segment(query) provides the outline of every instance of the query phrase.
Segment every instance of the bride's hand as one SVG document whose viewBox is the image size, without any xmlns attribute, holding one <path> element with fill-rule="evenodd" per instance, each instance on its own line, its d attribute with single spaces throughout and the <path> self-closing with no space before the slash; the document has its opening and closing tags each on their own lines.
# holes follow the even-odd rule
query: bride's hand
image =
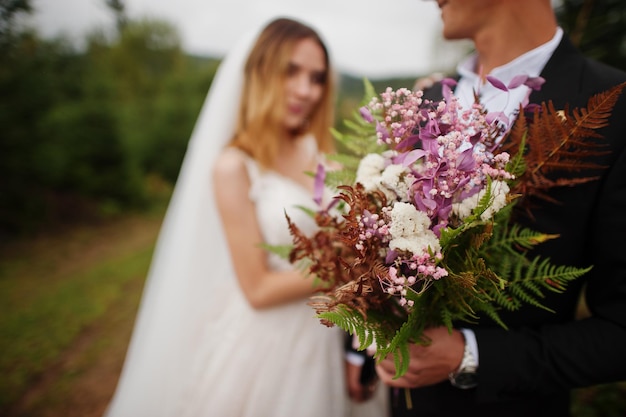
<svg viewBox="0 0 626 417">
<path fill-rule="evenodd" d="M 349 397 L 356 402 L 363 402 L 371 398 L 376 388 L 378 378 L 374 378 L 372 382 L 366 385 L 361 384 L 360 378 L 363 367 L 362 365 L 357 365 L 346 361 L 346 383 Z"/>
</svg>

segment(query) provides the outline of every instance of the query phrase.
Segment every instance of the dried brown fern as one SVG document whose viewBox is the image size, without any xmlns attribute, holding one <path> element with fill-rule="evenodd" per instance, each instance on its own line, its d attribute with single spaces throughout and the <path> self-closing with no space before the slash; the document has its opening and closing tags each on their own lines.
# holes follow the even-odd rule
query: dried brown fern
<svg viewBox="0 0 626 417">
<path fill-rule="evenodd" d="M 595 95 L 590 98 L 586 108 L 569 110 L 569 105 L 560 111 L 556 110 L 551 100 L 536 109 L 529 120 L 524 117 L 519 117 L 503 142 L 502 150 L 511 153 L 524 152 L 525 171 L 519 178 L 512 192 L 528 196 L 535 196 L 545 200 L 555 202 L 548 192 L 552 187 L 572 186 L 595 180 L 598 177 L 589 174 L 604 167 L 592 158 L 607 153 L 606 144 L 599 140 L 602 136 L 596 131 L 608 125 L 608 120 L 619 97 L 626 83 L 622 83 L 604 92 Z"/>
<path fill-rule="evenodd" d="M 385 304 L 389 297 L 380 284 L 378 277 L 387 276 L 387 269 L 379 258 L 379 247 L 367 245 L 361 252 L 354 249 L 360 238 L 359 218 L 357 214 L 366 211 L 378 212 L 382 204 L 387 204 L 384 195 L 380 194 L 373 198 L 371 194 L 365 192 L 361 183 L 354 186 L 339 186 L 341 192 L 338 197 L 346 203 L 351 210 L 340 219 L 335 218 L 331 213 L 324 211 L 317 212 L 315 219 L 319 229 L 313 236 L 308 237 L 286 216 L 294 245 L 290 253 L 290 262 L 294 263 L 305 258 L 309 262 L 308 271 L 319 279 L 327 290 L 312 298 L 309 304 L 319 313 L 334 311 L 337 306 L 343 305 L 359 312 L 365 319 L 370 311 L 375 311 Z M 321 320 L 326 326 L 331 324 Z"/>
</svg>

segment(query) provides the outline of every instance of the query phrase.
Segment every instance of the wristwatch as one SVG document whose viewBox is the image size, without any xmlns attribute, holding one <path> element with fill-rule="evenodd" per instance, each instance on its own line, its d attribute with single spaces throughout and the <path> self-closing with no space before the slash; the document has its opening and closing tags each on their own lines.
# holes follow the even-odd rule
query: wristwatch
<svg viewBox="0 0 626 417">
<path fill-rule="evenodd" d="M 448 378 L 453 386 L 462 389 L 469 389 L 477 386 L 477 374 L 478 366 L 477 361 L 473 354 L 469 343 L 466 341 L 464 349 L 463 359 L 459 367 L 456 371 L 449 374 Z"/>
</svg>

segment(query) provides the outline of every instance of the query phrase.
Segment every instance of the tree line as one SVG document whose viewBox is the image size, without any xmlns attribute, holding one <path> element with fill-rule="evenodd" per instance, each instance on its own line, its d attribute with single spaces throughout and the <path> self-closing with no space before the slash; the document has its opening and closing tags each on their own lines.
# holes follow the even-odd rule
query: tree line
<svg viewBox="0 0 626 417">
<path fill-rule="evenodd" d="M 19 13 L 30 13 L 30 0 L 1 0 L 0 7 L 0 136 L 0 240 L 83 219 L 93 220 L 131 208 L 146 208 L 151 199 L 151 188 L 156 182 L 174 183 L 197 114 L 212 80 L 218 61 L 189 56 L 182 50 L 177 30 L 167 22 L 152 20 L 131 21 L 119 19 L 115 30 L 97 29 L 87 36 L 84 48 L 78 49 L 66 39 L 43 40 L 35 31 L 18 27 L 15 23 Z"/>
</svg>

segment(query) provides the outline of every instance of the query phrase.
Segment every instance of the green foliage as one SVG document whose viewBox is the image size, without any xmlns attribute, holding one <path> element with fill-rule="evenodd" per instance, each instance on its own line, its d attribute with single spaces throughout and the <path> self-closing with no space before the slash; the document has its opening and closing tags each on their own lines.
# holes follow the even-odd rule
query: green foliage
<svg viewBox="0 0 626 417">
<path fill-rule="evenodd" d="M 178 72 L 165 80 L 162 90 L 154 100 L 152 123 L 145 127 L 149 140 L 149 144 L 142 152 L 144 159 L 143 164 L 145 171 L 158 174 L 172 183 L 176 181 L 187 146 L 188 139 L 191 135 L 201 105 L 213 78 L 218 62 L 212 62 L 195 70 L 199 73 L 193 77 L 191 63 L 186 64 L 190 69 Z"/>
<path fill-rule="evenodd" d="M 125 151 L 124 146 L 116 129 L 115 114 L 109 103 L 84 102 L 79 105 L 72 103 L 64 103 L 55 107 L 41 122 L 46 141 L 35 150 L 36 158 L 35 163 L 45 184 L 60 190 L 71 190 L 89 198 L 134 203 L 143 201 L 143 189 L 142 180 L 137 167 L 132 165 Z"/>
<path fill-rule="evenodd" d="M 337 146 L 339 151 L 335 154 L 329 155 L 328 159 L 338 162 L 342 168 L 338 170 L 327 173 L 326 183 L 331 187 L 335 187 L 342 184 L 350 184 L 354 182 L 355 178 L 355 174 L 361 158 L 370 153 L 380 153 L 384 146 L 376 144 L 376 139 L 375 132 L 372 131 L 371 124 L 364 120 L 361 116 L 358 111 L 353 109 L 351 113 L 351 118 L 343 120 L 344 130 L 332 129 L 332 133 L 336 140 Z M 373 84 L 368 80 L 364 78 L 363 82 L 365 94 L 357 108 L 368 104 L 368 97 L 373 97 L 377 95 Z"/>
<path fill-rule="evenodd" d="M 117 29 L 119 32 L 123 31 L 126 26 L 128 20 L 125 11 L 125 6 L 122 0 L 105 0 L 105 3 L 113 13 L 115 16 Z"/>
<path fill-rule="evenodd" d="M 0 0 L 0 52 L 7 52 L 2 50 L 10 45 L 13 32 L 15 28 L 16 17 L 23 13 L 28 13 L 32 11 L 32 5 L 30 0 Z"/>
<path fill-rule="evenodd" d="M 355 110 L 364 104 L 363 97 L 372 97 L 373 95 L 366 96 L 365 85 L 362 78 L 358 78 L 343 74 L 340 79 L 339 87 L 340 91 L 336 108 L 337 113 L 335 129 L 341 132 L 345 132 L 347 128 L 345 121 L 350 119 L 354 114 Z M 375 92 L 382 92 L 388 87 L 396 89 L 402 87 L 410 88 L 423 74 L 415 74 L 415 77 L 405 78 L 372 79 L 368 81 Z"/>
<path fill-rule="evenodd" d="M 3 126 L 0 148 L 0 195 L 0 239 L 57 226 L 62 222 L 97 218 L 129 208 L 144 207 L 149 201 L 148 179 L 158 176 L 172 183 L 176 180 L 190 134 L 216 68 L 217 61 L 186 56 L 181 50 L 177 31 L 170 25 L 162 21 L 143 20 L 127 23 L 115 38 L 102 31 L 89 34 L 86 51 L 77 51 L 64 40 L 43 41 L 33 32 L 11 33 L 11 42 L 2 43 L 3 52 L 0 70 L 0 122 Z"/>
<path fill-rule="evenodd" d="M 40 123 L 63 96 L 76 97 L 76 88 L 66 88 L 65 78 L 56 75 L 65 74 L 69 76 L 76 74 L 71 69 L 81 66 L 68 52 L 68 47 L 62 42 L 43 43 L 31 33 L 23 33 L 11 46 L 11 52 L 3 56 L 6 66 L 0 66 L 0 122 L 3 126 L 2 137 L 0 144 L 0 171 L 3 179 L 0 183 L 0 193 L 3 197 L 0 201 L 0 234 L 14 233 L 29 228 L 36 228 L 39 219 L 45 218 L 47 201 L 49 194 L 45 182 L 58 175 L 38 164 L 42 162 L 37 151 L 44 140 L 40 127 Z M 43 164 L 47 163 L 49 159 L 43 158 Z M 51 164 L 58 162 L 52 158 Z"/>
</svg>

